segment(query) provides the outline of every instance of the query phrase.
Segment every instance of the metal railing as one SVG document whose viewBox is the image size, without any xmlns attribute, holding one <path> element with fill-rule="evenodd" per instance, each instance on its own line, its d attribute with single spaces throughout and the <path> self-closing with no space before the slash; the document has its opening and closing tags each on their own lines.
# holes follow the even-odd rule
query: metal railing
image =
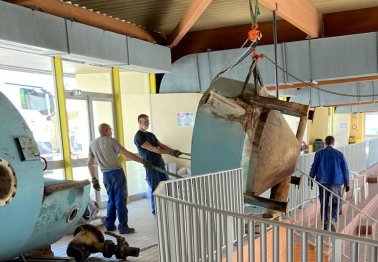
<svg viewBox="0 0 378 262">
<path fill-rule="evenodd" d="M 189 261 L 277 261 L 281 260 L 292 261 L 308 261 L 312 259 L 319 261 L 360 261 L 361 250 L 366 250 L 366 260 L 376 262 L 378 258 L 378 244 L 376 240 L 332 232 L 309 227 L 264 219 L 243 214 L 242 180 L 241 169 L 215 173 L 183 179 L 162 182 L 155 191 L 159 241 L 160 261 L 164 262 Z M 343 248 L 349 252 L 342 252 Z"/>
<path fill-rule="evenodd" d="M 366 176 L 362 174 L 356 175 L 360 172 L 372 166 L 378 162 L 378 138 L 360 143 L 336 148 L 343 152 L 347 161 L 349 169 L 353 175 L 350 176 L 352 197 L 359 201 L 354 201 L 356 206 L 362 199 L 361 194 L 366 198 L 368 194 L 368 187 L 366 181 Z M 289 196 L 288 210 L 290 212 L 301 207 L 303 203 L 306 203 L 318 197 L 318 191 L 311 189 L 308 185 L 307 178 L 305 182 L 301 183 L 299 190 L 295 185 L 291 185 Z M 296 176 L 301 176 L 301 173 L 309 174 L 311 166 L 313 162 L 315 153 L 311 153 L 309 154 L 301 155 L 297 163 L 297 169 Z"/>
<path fill-rule="evenodd" d="M 350 192 L 341 197 L 319 183 L 301 171 L 297 170 L 301 178 L 301 182 L 298 188 L 291 187 L 291 190 L 298 191 L 297 197 L 289 201 L 297 204 L 287 214 L 288 222 L 303 226 L 331 231 L 349 235 L 354 235 L 361 238 L 376 239 L 376 227 L 378 223 L 377 219 L 368 214 L 374 212 L 376 208 L 376 203 L 378 200 L 378 196 L 374 196 L 365 202 L 362 209 L 349 201 L 361 198 L 361 190 L 365 191 L 363 195 L 367 197 L 368 185 L 361 187 L 356 185 L 361 177 L 355 177 L 351 183 Z M 343 245 L 341 251 L 344 257 L 348 257 L 348 245 Z M 322 203 L 318 198 L 319 194 L 329 197 L 328 206 L 326 204 L 326 197 L 322 197 Z M 364 260 L 366 255 L 366 250 L 360 250 L 360 255 Z M 329 214 L 328 219 L 325 218 L 326 208 Z M 332 218 L 332 212 L 337 214 Z M 292 191 L 289 195 L 293 195 Z"/>
</svg>

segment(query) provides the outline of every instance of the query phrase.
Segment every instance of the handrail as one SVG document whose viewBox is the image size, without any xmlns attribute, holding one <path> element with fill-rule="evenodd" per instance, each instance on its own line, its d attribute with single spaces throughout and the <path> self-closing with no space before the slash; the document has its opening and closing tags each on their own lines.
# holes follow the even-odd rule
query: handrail
<svg viewBox="0 0 378 262">
<path fill-rule="evenodd" d="M 335 198 L 339 199 L 339 201 L 344 202 L 348 205 L 355 209 L 360 213 L 374 221 L 374 222 L 378 224 L 378 220 L 377 220 L 373 218 L 355 205 L 354 205 L 345 199 L 339 196 L 327 188 L 311 177 L 309 175 L 298 169 L 295 170 L 301 173 L 301 174 L 309 179 L 315 184 L 322 188 L 322 189 L 326 191 Z"/>
<path fill-rule="evenodd" d="M 154 192 L 154 196 L 178 203 L 188 206 L 205 210 L 211 212 L 222 214 L 228 216 L 230 216 L 262 223 L 268 223 L 274 226 L 283 227 L 294 230 L 304 231 L 310 233 L 327 237 L 333 238 L 337 237 L 337 238 L 349 241 L 353 240 L 362 244 L 366 244 L 376 246 L 378 247 L 378 241 L 370 239 L 362 238 L 358 237 L 335 232 L 331 232 L 326 230 L 321 230 L 319 229 L 306 227 L 294 224 L 290 224 L 274 220 L 268 220 L 264 218 L 254 217 L 252 218 L 251 216 L 227 211 L 217 208 L 213 208 L 204 206 L 187 201 L 168 196 L 160 193 L 165 185 L 161 182 Z"/>
<path fill-rule="evenodd" d="M 327 259 L 331 261 L 341 261 L 345 259 L 358 262 L 363 255 L 364 261 L 378 261 L 378 240 L 350 235 L 340 232 L 333 232 L 296 224 L 292 224 L 258 217 L 245 215 L 240 208 L 240 195 L 243 188 L 240 169 L 199 176 L 162 182 L 155 191 L 159 241 L 160 261 L 168 262 L 180 261 L 184 262 L 201 261 L 278 261 L 280 257 L 285 256 L 287 261 L 308 261 L 310 257 L 316 257 L 317 262 Z"/>
</svg>

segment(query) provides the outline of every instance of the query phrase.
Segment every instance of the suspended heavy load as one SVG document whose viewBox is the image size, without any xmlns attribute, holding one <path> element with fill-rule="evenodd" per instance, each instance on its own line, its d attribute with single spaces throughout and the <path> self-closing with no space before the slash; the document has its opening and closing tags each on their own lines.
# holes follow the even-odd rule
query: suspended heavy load
<svg viewBox="0 0 378 262">
<path fill-rule="evenodd" d="M 286 210 L 290 177 L 294 173 L 296 164 L 300 153 L 300 146 L 303 136 L 307 119 L 308 106 L 279 100 L 274 97 L 270 97 L 260 85 L 249 84 L 226 78 L 219 78 L 213 81 L 209 89 L 204 93 L 197 110 L 192 141 L 192 175 L 201 174 L 243 167 L 245 199 L 254 204 L 282 211 Z M 299 124 L 295 135 L 282 114 L 298 117 Z M 271 188 L 270 199 L 260 197 L 260 195 Z"/>
<path fill-rule="evenodd" d="M 27 124 L 20 114 L 10 101 L 0 91 L 0 117 L 1 121 L 0 144 L 0 243 L 0 261 L 10 259 L 26 253 L 54 243 L 67 233 L 73 230 L 82 216 L 88 203 L 90 187 L 89 181 L 63 181 L 44 178 L 38 146 Z"/>
</svg>

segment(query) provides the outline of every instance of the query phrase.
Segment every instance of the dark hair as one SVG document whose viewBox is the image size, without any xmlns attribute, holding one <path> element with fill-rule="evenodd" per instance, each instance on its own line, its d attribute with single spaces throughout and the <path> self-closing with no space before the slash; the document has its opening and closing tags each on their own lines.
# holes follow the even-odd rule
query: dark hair
<svg viewBox="0 0 378 262">
<path fill-rule="evenodd" d="M 332 136 L 327 136 L 325 139 L 325 144 L 328 146 L 334 144 L 335 140 L 336 139 Z"/>
<path fill-rule="evenodd" d="M 145 114 L 140 114 L 138 117 L 138 123 L 140 119 L 144 118 L 148 118 L 149 117 Z"/>
</svg>

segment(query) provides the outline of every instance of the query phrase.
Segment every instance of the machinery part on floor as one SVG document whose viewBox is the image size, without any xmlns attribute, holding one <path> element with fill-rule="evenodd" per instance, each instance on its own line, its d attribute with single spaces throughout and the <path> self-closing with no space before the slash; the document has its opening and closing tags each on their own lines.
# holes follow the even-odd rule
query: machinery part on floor
<svg viewBox="0 0 378 262">
<path fill-rule="evenodd" d="M 0 261 L 11 259 L 53 243 L 57 241 L 69 231 L 73 229 L 81 218 L 87 205 L 90 188 L 89 181 L 64 181 L 44 178 L 37 144 L 30 129 L 18 111 L 8 99 L 0 91 L 0 117 L 1 121 L 0 144 L 0 234 Z"/>
<path fill-rule="evenodd" d="M 84 224 L 76 228 L 74 232 L 74 238 L 67 247 L 67 255 L 70 257 L 74 257 L 77 261 L 81 261 L 86 259 L 93 253 L 101 252 L 105 258 L 109 258 L 115 255 L 117 259 L 121 259 L 125 260 L 129 256 L 138 257 L 139 255 L 140 249 L 135 247 L 130 247 L 128 243 L 126 242 L 124 237 L 118 235 L 110 232 L 105 232 L 105 234 L 112 236 L 117 239 L 117 244 L 110 240 L 105 240 L 103 234 L 95 226 L 88 224 Z"/>
<path fill-rule="evenodd" d="M 199 103 L 193 132 L 192 145 L 192 175 L 201 174 L 242 167 L 243 173 L 245 199 L 259 197 L 253 204 L 261 203 L 261 206 L 281 211 L 286 209 L 287 205 L 290 176 L 294 173 L 297 160 L 300 153 L 300 142 L 303 136 L 307 119 L 308 106 L 279 100 L 266 96 L 266 90 L 259 85 L 246 84 L 240 81 L 224 78 L 219 78 L 211 84 L 210 88 L 205 92 Z M 300 121 L 295 135 L 282 114 L 298 117 Z M 261 195 L 271 188 L 271 197 L 261 201 Z"/>
</svg>

